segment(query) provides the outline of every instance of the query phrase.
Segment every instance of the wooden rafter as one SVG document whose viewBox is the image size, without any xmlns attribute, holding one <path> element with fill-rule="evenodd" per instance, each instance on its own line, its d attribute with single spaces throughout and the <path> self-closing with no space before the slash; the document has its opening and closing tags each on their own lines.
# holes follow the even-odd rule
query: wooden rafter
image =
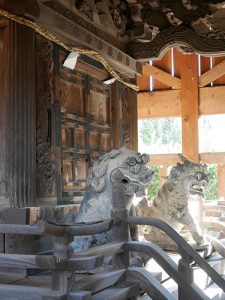
<svg viewBox="0 0 225 300">
<path fill-rule="evenodd" d="M 168 73 L 156 67 L 147 64 L 143 66 L 143 70 L 142 71 L 143 75 L 153 76 L 153 78 L 167 85 L 176 89 L 180 89 L 181 87 L 181 81 L 179 78 L 175 77 L 174 77 Z"/>
<path fill-rule="evenodd" d="M 199 86 L 202 87 L 203 87 L 219 78 L 220 77 L 225 74 L 225 60 L 222 61 L 216 65 L 211 69 L 207 71 L 199 77 Z"/>
</svg>

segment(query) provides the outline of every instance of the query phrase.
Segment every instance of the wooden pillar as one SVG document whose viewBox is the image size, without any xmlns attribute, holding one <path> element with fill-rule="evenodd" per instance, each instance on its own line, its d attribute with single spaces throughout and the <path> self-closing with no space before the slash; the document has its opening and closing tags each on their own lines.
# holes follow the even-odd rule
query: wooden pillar
<svg viewBox="0 0 225 300">
<path fill-rule="evenodd" d="M 131 89 L 124 86 L 117 82 L 113 84 L 111 92 L 112 102 L 112 123 L 113 147 L 118 148 L 124 145 L 131 149 L 137 150 L 138 146 L 137 135 L 137 93 Z"/>
<path fill-rule="evenodd" d="M 0 130 L 1 136 L 1 140 L 4 150 L 1 154 L 0 162 L 4 161 L 3 167 L 0 171 L 0 178 L 4 178 L 4 182 L 0 183 L 0 206 L 21 207 L 34 205 L 36 189 L 35 185 L 36 179 L 36 159 L 35 155 L 36 151 L 36 136 L 35 79 L 35 35 L 34 31 L 23 26 L 10 21 L 2 21 L 5 22 L 4 32 L 2 36 L 1 67 L 1 87 L 0 85 L 1 94 L 0 103 L 1 107 L 0 118 L 3 126 Z"/>
<path fill-rule="evenodd" d="M 217 166 L 217 170 L 218 186 L 218 196 L 219 200 L 220 198 L 225 199 L 225 183 L 224 185 L 225 181 L 225 165 L 222 165 L 218 164 Z"/>
<path fill-rule="evenodd" d="M 120 133 L 121 129 L 122 117 L 122 113 L 120 91 L 119 84 L 117 81 L 112 85 L 111 89 L 111 93 L 112 101 L 111 100 L 112 106 L 112 132 L 113 144 L 113 148 L 116 149 L 120 148 L 121 144 L 121 138 Z"/>
<path fill-rule="evenodd" d="M 198 143 L 198 126 L 199 108 L 198 85 L 198 78 L 197 57 L 196 53 L 189 55 L 180 55 L 181 63 L 181 96 L 182 118 L 182 147 L 183 155 L 187 158 L 195 162 L 199 162 Z"/>
<path fill-rule="evenodd" d="M 165 180 L 165 178 L 168 174 L 168 166 L 160 166 L 159 173 L 160 186 L 161 188 Z"/>
</svg>

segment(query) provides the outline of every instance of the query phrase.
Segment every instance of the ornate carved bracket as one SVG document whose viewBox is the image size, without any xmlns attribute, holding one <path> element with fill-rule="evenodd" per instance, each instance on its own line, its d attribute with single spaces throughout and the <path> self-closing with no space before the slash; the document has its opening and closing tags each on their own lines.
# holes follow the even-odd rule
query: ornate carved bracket
<svg viewBox="0 0 225 300">
<path fill-rule="evenodd" d="M 225 55 L 225 43 L 224 39 L 216 39 L 208 38 L 201 36 L 191 29 L 182 25 L 178 27 L 170 27 L 158 34 L 156 38 L 152 41 L 147 43 L 130 43 L 127 49 L 130 55 L 136 59 L 146 60 L 150 58 L 152 59 L 162 57 L 168 48 L 172 47 L 186 47 L 183 52 L 190 52 L 195 51 L 203 55 Z"/>
</svg>

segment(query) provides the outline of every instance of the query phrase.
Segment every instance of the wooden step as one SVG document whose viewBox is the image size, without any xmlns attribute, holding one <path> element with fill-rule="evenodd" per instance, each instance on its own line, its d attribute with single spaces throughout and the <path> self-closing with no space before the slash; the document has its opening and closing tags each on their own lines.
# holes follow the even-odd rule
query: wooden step
<svg viewBox="0 0 225 300">
<path fill-rule="evenodd" d="M 92 295 L 91 299 L 94 300 L 124 300 L 128 299 L 133 296 L 138 296 L 140 292 L 140 289 L 139 284 L 133 283 L 126 283 L 118 285 L 117 285 L 113 287 L 106 289 L 94 295 Z"/>
<path fill-rule="evenodd" d="M 209 285 L 212 283 L 212 279 L 201 269 L 199 267 L 195 267 L 194 270 L 194 281 L 197 286 L 202 289 L 204 289 Z M 219 274 L 223 275 L 225 271 L 225 262 L 223 258 L 219 255 L 214 255 L 209 259 L 207 261 Z"/>
<path fill-rule="evenodd" d="M 204 292 L 210 299 L 215 300 L 225 300 L 225 293 L 220 289 L 218 287 L 215 283 L 211 283 L 204 291 Z M 225 279 L 225 276 L 223 276 L 224 277 Z"/>
</svg>

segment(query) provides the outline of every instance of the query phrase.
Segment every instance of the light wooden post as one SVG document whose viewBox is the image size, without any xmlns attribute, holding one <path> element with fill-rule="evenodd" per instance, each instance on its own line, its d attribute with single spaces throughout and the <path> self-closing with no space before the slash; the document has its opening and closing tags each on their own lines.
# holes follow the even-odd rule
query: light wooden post
<svg viewBox="0 0 225 300">
<path fill-rule="evenodd" d="M 188 159 L 197 163 L 199 162 L 199 144 L 198 129 L 199 107 L 199 101 L 198 78 L 198 63 L 196 54 L 189 55 L 181 55 L 181 99 L 182 121 L 182 151 L 184 156 Z M 202 224 L 202 201 L 201 197 L 196 197 L 194 204 L 195 210 L 191 213 L 194 213 L 198 223 Z M 200 226 L 201 234 L 203 230 L 200 224 Z"/>
<path fill-rule="evenodd" d="M 225 197 L 225 184 L 224 186 L 225 178 L 225 165 L 223 164 L 218 164 L 217 166 L 217 170 L 218 186 L 218 196 L 219 200 L 220 198 L 224 199 Z"/>
<path fill-rule="evenodd" d="M 160 186 L 161 188 L 164 182 L 164 178 L 168 175 L 167 172 L 168 166 L 167 166 L 163 165 L 165 166 L 160 166 L 159 173 Z"/>
<path fill-rule="evenodd" d="M 199 106 L 198 81 L 197 57 L 196 53 L 191 55 L 181 55 L 180 58 L 182 63 L 181 66 L 181 97 L 182 119 L 182 150 L 183 154 L 186 158 L 195 162 L 199 162 L 198 144 L 198 128 Z"/>
</svg>

